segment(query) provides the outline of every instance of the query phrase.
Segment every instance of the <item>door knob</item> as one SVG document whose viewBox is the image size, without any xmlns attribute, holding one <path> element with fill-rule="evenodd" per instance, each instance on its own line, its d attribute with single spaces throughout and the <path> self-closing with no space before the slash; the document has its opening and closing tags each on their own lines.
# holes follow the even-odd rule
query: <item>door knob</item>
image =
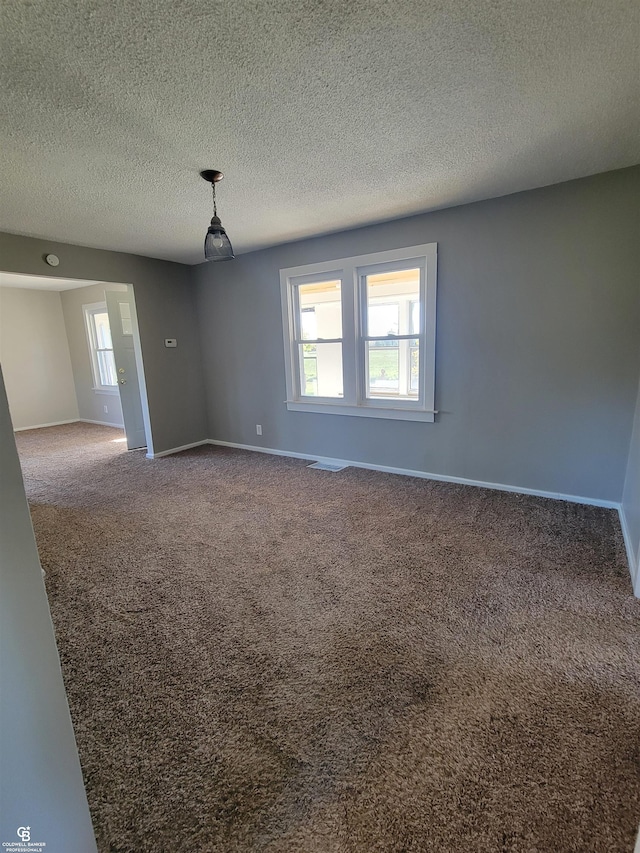
<svg viewBox="0 0 640 853">
<path fill-rule="evenodd" d="M 127 380 L 123 378 L 122 377 L 119 381 L 121 385 L 122 384 L 123 385 L 127 383 Z"/>
</svg>

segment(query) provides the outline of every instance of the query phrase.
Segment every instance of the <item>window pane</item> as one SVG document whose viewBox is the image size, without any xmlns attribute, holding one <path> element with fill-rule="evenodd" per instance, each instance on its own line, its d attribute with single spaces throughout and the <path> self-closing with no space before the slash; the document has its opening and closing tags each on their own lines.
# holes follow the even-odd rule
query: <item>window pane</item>
<svg viewBox="0 0 640 853">
<path fill-rule="evenodd" d="M 414 400 L 418 398 L 419 392 L 419 341 L 415 340 L 385 341 L 367 341 L 367 371 L 367 398 L 388 398 Z"/>
<path fill-rule="evenodd" d="M 299 322 L 299 333 L 302 340 L 325 339 L 342 339 L 341 282 L 335 280 L 309 284 L 299 285 L 298 290 L 300 317 Z"/>
<path fill-rule="evenodd" d="M 420 269 L 413 269 L 366 275 L 367 313 L 367 335 L 371 337 L 417 333 L 416 322 L 420 315 Z"/>
<path fill-rule="evenodd" d="M 96 334 L 97 347 L 100 349 L 112 349 L 112 344 L 108 316 L 106 312 L 95 313 L 92 315 Z"/>
<path fill-rule="evenodd" d="M 123 336 L 133 335 L 132 322 L 129 303 L 118 302 Z"/>
<path fill-rule="evenodd" d="M 313 308 L 305 308 L 301 310 L 301 338 L 307 340 L 313 340 L 317 339 L 317 318 L 314 306 Z"/>
<path fill-rule="evenodd" d="M 410 377 L 409 390 L 412 395 L 417 395 L 419 392 L 419 342 L 417 341 L 411 341 L 410 352 Z"/>
<path fill-rule="evenodd" d="M 378 336 L 395 335 L 399 334 L 399 303 L 392 303 L 376 304 L 370 300 L 368 310 L 368 336 Z"/>
<path fill-rule="evenodd" d="M 299 344 L 300 380 L 300 391 L 302 396 L 314 396 L 339 398 L 343 396 L 342 349 L 342 343 L 319 343 L 315 344 Z"/>
<path fill-rule="evenodd" d="M 100 383 L 103 385 L 115 386 L 117 383 L 115 363 L 112 350 L 97 350 L 97 359 L 100 378 Z"/>
<path fill-rule="evenodd" d="M 399 392 L 399 352 L 398 347 L 380 347 L 374 342 L 368 342 L 368 396 L 392 395 L 397 396 Z"/>
<path fill-rule="evenodd" d="M 410 334 L 420 334 L 420 301 L 412 301 L 410 304 Z"/>
</svg>

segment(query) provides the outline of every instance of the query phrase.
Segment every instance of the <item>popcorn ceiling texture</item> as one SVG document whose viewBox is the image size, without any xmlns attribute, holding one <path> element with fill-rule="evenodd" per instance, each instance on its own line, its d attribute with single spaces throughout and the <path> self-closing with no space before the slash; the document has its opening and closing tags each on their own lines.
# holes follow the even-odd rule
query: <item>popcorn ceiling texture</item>
<svg viewBox="0 0 640 853">
<path fill-rule="evenodd" d="M 0 228 L 8 231 L 193 263 L 201 261 L 204 234 L 211 214 L 209 190 L 197 173 L 211 166 L 226 172 L 219 192 L 220 212 L 237 251 L 545 185 L 637 163 L 640 159 L 637 126 L 637 60 L 638 6 L 631 0 L 465 0 L 403 0 L 222 0 L 213 4 L 186 0 L 42 0 L 4 0 L 1 19 Z"/>
<path fill-rule="evenodd" d="M 307 461 L 219 448 L 199 448 L 150 463 L 142 453 L 123 453 L 118 430 L 78 424 L 16 435 L 99 849 L 101 853 L 573 853 L 631 853 L 640 813 L 640 602 L 632 594 L 617 514 L 611 510 L 356 469 L 330 474 L 307 468 Z"/>
</svg>

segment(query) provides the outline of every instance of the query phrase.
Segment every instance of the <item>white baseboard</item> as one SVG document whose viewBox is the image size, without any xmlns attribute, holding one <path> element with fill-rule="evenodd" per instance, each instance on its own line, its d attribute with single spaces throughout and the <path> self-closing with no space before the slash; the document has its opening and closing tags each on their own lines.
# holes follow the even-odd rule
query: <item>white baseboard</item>
<svg viewBox="0 0 640 853">
<path fill-rule="evenodd" d="M 124 429 L 124 424 L 115 424 L 115 423 L 82 418 L 78 420 L 83 423 L 86 423 L 111 427 L 118 429 Z"/>
<path fill-rule="evenodd" d="M 51 422 L 42 424 L 38 424 L 29 426 L 14 428 L 14 432 L 17 432 L 56 426 L 70 424 L 79 422 L 79 418 L 74 418 L 74 419 L 55 422 Z"/>
<path fill-rule="evenodd" d="M 635 596 L 640 598 L 640 544 L 636 554 L 635 551 L 623 506 L 619 506 L 619 515 L 627 556 L 630 573 Z"/>
<path fill-rule="evenodd" d="M 211 444 L 295 458 L 306 459 L 359 468 L 450 483 L 459 484 L 548 498 L 618 510 L 621 505 L 617 502 L 609 501 L 593 498 L 551 492 L 504 484 L 480 481 L 470 479 L 415 470 L 319 456 L 311 453 L 301 453 L 215 440 L 208 440 Z"/>
<path fill-rule="evenodd" d="M 145 458 L 152 459 L 156 459 L 200 446 L 212 443 L 209 439 L 202 440 L 155 453 L 147 453 Z"/>
</svg>

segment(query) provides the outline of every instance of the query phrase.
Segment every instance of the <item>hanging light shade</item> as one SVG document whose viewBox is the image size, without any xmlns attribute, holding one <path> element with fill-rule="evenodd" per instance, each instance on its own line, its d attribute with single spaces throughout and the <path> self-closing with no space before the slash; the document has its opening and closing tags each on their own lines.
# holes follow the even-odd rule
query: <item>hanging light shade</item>
<svg viewBox="0 0 640 853">
<path fill-rule="evenodd" d="M 205 238 L 204 246 L 205 260 L 212 261 L 230 260 L 235 258 L 232 246 L 220 219 L 217 214 L 216 195 L 216 184 L 223 178 L 223 174 L 216 170 L 206 170 L 201 172 L 201 176 L 212 184 L 213 198 L 213 216 Z"/>
<path fill-rule="evenodd" d="M 229 260 L 235 258 L 232 246 L 224 228 L 222 226 L 219 217 L 213 216 L 206 235 L 204 247 L 205 253 L 205 259 L 209 261 L 216 260 Z"/>
</svg>

